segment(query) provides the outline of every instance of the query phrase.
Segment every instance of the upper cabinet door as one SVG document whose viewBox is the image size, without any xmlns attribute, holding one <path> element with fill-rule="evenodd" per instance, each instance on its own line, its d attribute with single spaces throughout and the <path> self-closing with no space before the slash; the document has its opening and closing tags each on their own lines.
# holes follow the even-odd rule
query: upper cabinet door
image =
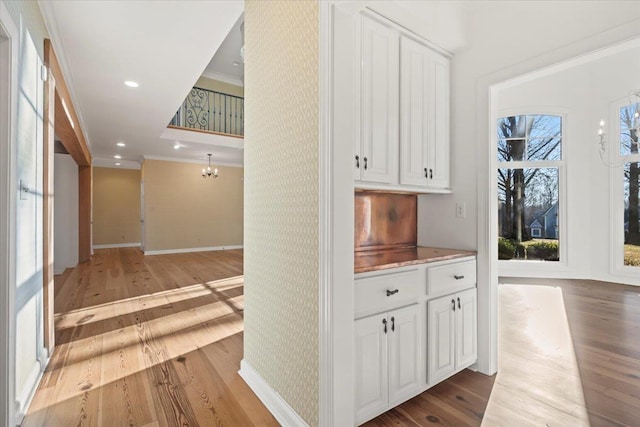
<svg viewBox="0 0 640 427">
<path fill-rule="evenodd" d="M 401 159 L 400 174 L 400 183 L 404 185 L 414 185 L 436 189 L 448 189 L 449 183 L 449 59 L 426 46 L 407 37 L 401 37 L 401 123 L 400 146 Z"/>
<path fill-rule="evenodd" d="M 428 125 L 430 129 L 430 137 L 427 156 L 429 177 L 428 186 L 432 188 L 450 188 L 450 166 L 449 162 L 450 144 L 449 140 L 450 130 L 450 60 L 432 50 L 429 83 L 431 95 Z"/>
<path fill-rule="evenodd" d="M 431 49 L 406 37 L 401 37 L 401 105 L 400 109 L 401 119 L 400 148 L 401 163 L 400 170 L 400 183 L 404 185 L 413 185 L 426 186 L 428 182 L 428 157 L 427 148 L 432 130 L 428 118 L 430 107 L 430 73 Z"/>
<path fill-rule="evenodd" d="M 366 16 L 362 16 L 362 37 L 361 112 L 362 121 L 361 140 L 361 180 L 365 181 L 392 184 L 398 184 L 398 156 L 399 86 L 399 36 L 398 32 Z"/>
</svg>

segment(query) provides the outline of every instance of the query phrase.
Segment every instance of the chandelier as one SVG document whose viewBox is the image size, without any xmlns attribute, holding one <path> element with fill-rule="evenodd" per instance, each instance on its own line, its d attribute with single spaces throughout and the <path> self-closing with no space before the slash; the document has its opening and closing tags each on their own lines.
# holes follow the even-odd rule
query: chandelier
<svg viewBox="0 0 640 427">
<path fill-rule="evenodd" d="M 216 178 L 218 177 L 218 169 L 216 168 L 212 169 L 211 166 L 211 158 L 212 154 L 208 152 L 208 167 L 202 169 L 202 177 L 205 178 L 209 177 Z"/>
</svg>

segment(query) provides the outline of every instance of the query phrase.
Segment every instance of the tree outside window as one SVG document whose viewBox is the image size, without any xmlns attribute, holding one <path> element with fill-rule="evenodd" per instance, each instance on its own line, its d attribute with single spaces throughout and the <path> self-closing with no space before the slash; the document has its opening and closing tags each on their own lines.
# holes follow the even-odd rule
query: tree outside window
<svg viewBox="0 0 640 427">
<path fill-rule="evenodd" d="M 624 160 L 623 175 L 624 197 L 624 265 L 636 267 L 640 266 L 640 164 L 638 160 L 639 147 L 637 142 L 640 135 L 640 104 L 634 103 L 620 108 L 620 154 Z"/>
<path fill-rule="evenodd" d="M 552 115 L 515 115 L 498 119 L 497 142 L 498 168 L 497 172 L 498 194 L 498 214 L 499 226 L 498 247 L 499 259 L 509 259 L 559 261 L 559 182 L 560 170 L 564 165 L 562 157 L 562 117 Z"/>
</svg>

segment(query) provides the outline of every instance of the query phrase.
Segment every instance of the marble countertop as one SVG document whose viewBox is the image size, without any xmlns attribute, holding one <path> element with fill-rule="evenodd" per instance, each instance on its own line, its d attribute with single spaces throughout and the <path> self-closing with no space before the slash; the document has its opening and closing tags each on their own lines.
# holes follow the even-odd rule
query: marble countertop
<svg viewBox="0 0 640 427">
<path fill-rule="evenodd" d="M 476 252 L 471 251 L 451 249 L 427 247 L 422 247 L 421 246 L 408 248 L 362 251 L 355 253 L 354 269 L 355 273 L 360 273 L 412 265 L 428 263 L 453 259 L 476 255 Z"/>
</svg>

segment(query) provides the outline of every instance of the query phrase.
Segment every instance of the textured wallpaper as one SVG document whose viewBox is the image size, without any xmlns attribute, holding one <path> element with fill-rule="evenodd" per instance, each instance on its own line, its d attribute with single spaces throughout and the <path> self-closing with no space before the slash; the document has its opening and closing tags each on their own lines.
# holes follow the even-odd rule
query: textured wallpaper
<svg viewBox="0 0 640 427">
<path fill-rule="evenodd" d="M 245 224 L 245 314 L 244 357 L 310 426 L 318 426 L 318 103 L 318 1 L 281 1 L 245 0 L 245 7 Z"/>
</svg>

